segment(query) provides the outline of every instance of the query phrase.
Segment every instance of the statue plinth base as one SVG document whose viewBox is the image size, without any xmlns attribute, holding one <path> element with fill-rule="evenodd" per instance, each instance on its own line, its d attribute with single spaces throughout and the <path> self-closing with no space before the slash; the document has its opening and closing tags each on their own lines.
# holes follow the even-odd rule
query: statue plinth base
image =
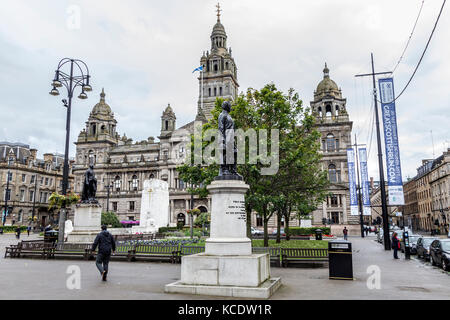
<svg viewBox="0 0 450 320">
<path fill-rule="evenodd" d="M 92 243 L 95 239 L 96 235 L 101 231 L 101 208 L 100 204 L 96 203 L 81 203 L 77 204 L 74 212 L 74 226 L 72 232 L 68 234 L 67 242 L 88 243 Z"/>
<path fill-rule="evenodd" d="M 206 242 L 204 253 L 182 257 L 181 274 L 181 280 L 165 286 L 165 291 L 169 293 L 178 293 L 249 298 L 269 298 L 281 285 L 281 278 L 270 278 L 270 259 L 269 254 L 252 254 L 251 240 L 246 235 L 246 227 L 245 194 L 249 187 L 242 180 L 215 180 L 207 187 L 212 197 L 211 220 L 211 237 Z"/>
</svg>

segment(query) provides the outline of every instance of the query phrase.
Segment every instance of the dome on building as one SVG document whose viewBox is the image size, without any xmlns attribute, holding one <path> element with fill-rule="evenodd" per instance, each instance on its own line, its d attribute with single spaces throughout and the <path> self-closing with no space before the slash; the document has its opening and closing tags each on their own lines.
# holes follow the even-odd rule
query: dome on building
<svg viewBox="0 0 450 320">
<path fill-rule="evenodd" d="M 325 67 L 323 71 L 324 75 L 323 79 L 318 85 L 315 92 L 315 98 L 322 97 L 326 95 L 331 95 L 337 97 L 341 97 L 341 92 L 339 88 L 335 82 L 329 77 L 329 70 L 326 63 L 325 62 Z"/>
<path fill-rule="evenodd" d="M 93 109 L 92 112 L 93 115 L 111 115 L 112 113 L 110 106 L 105 102 L 105 96 L 104 89 L 102 89 L 102 91 L 100 95 L 100 99 L 99 103 L 96 104 Z"/>
<path fill-rule="evenodd" d="M 211 37 L 221 36 L 225 37 L 227 36 L 225 30 L 224 26 L 221 23 L 219 19 L 215 25 L 214 25 Z"/>
</svg>

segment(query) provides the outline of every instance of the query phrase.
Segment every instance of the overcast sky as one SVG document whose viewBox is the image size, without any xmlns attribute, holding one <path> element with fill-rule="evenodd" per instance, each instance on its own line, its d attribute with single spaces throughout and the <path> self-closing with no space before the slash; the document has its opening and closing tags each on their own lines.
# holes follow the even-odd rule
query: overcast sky
<svg viewBox="0 0 450 320">
<path fill-rule="evenodd" d="M 177 116 L 177 127 L 195 118 L 198 96 L 198 81 L 191 71 L 198 66 L 203 51 L 210 50 L 210 34 L 216 21 L 215 0 L 122 1 L 18 1 L 3 2 L 0 12 L 0 110 L 1 120 L 0 141 L 23 142 L 39 150 L 39 154 L 64 151 L 66 114 L 61 102 L 63 96 L 53 97 L 48 94 L 57 64 L 62 57 L 73 57 L 85 61 L 91 70 L 93 91 L 87 100 L 73 99 L 71 141 L 75 141 L 94 105 L 98 102 L 101 89 L 105 88 L 107 102 L 111 107 L 118 122 L 118 131 L 136 141 L 159 135 L 161 111 L 170 103 Z M 372 119 L 371 78 L 355 79 L 354 74 L 370 72 L 370 53 L 374 52 L 376 71 L 389 71 L 394 68 L 406 44 L 421 4 L 423 0 L 329 0 L 299 1 L 221 0 L 222 18 L 237 66 L 240 91 L 245 91 L 248 87 L 259 88 L 272 81 L 283 91 L 291 87 L 298 91 L 305 104 L 310 105 L 316 85 L 322 80 L 324 63 L 328 64 L 331 78 L 337 82 L 347 100 L 347 108 L 359 143 L 370 145 L 369 174 L 378 180 L 376 134 L 370 139 L 369 130 Z M 450 75 L 449 8 L 445 8 L 436 32 L 420 68 L 409 88 L 397 102 L 398 123 L 403 176 L 414 176 L 422 159 L 433 158 L 432 134 L 437 158 L 450 144 Z M 427 0 L 415 32 L 404 58 L 394 75 L 397 94 L 404 87 L 416 64 L 425 45 L 441 6 L 442 0 Z M 75 145 L 70 145 L 71 156 L 75 155 Z"/>
</svg>

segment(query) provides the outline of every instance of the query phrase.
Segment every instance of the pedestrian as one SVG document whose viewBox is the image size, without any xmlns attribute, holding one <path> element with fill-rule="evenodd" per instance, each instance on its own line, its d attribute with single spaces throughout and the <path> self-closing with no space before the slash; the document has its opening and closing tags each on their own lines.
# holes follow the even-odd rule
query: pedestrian
<svg viewBox="0 0 450 320">
<path fill-rule="evenodd" d="M 98 252 L 96 260 L 96 265 L 102 277 L 102 281 L 106 281 L 108 272 L 108 266 L 111 254 L 111 250 L 115 254 L 116 247 L 114 239 L 112 235 L 107 231 L 107 225 L 102 225 L 101 227 L 102 231 L 97 235 L 92 247 L 92 252 L 96 252 L 95 251 L 98 245 Z"/>
<path fill-rule="evenodd" d="M 366 236 L 368 236 L 369 231 L 369 227 L 367 227 L 365 228 Z"/>
<path fill-rule="evenodd" d="M 28 237 L 29 237 L 31 229 L 31 227 L 29 224 L 27 227 L 27 231 Z"/>
<path fill-rule="evenodd" d="M 347 240 L 348 231 L 346 227 L 345 226 L 343 230 L 344 240 Z"/>
<path fill-rule="evenodd" d="M 20 239 L 20 235 L 21 231 L 20 226 L 17 226 L 16 231 L 15 229 L 16 233 L 16 238 L 19 239 Z"/>
<path fill-rule="evenodd" d="M 392 248 L 394 251 L 393 256 L 394 254 L 394 259 L 399 259 L 397 253 L 400 248 L 400 242 L 398 238 L 397 239 L 397 234 L 395 231 L 392 236 Z"/>
</svg>

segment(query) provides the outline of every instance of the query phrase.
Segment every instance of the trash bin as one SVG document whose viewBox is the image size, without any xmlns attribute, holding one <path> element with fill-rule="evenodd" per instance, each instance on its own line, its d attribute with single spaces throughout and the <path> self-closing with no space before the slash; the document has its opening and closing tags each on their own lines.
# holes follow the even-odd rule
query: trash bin
<svg viewBox="0 0 450 320">
<path fill-rule="evenodd" d="M 58 239 L 58 231 L 54 230 L 49 230 L 44 233 L 44 242 L 48 242 L 55 243 Z"/>
<path fill-rule="evenodd" d="M 323 233 L 322 229 L 316 229 L 315 232 L 315 239 L 318 240 L 322 240 L 322 231 Z"/>
<path fill-rule="evenodd" d="M 329 241 L 328 246 L 329 268 L 329 279 L 348 280 L 353 280 L 352 254 L 352 249 L 351 242 L 347 241 L 339 240 Z"/>
</svg>

